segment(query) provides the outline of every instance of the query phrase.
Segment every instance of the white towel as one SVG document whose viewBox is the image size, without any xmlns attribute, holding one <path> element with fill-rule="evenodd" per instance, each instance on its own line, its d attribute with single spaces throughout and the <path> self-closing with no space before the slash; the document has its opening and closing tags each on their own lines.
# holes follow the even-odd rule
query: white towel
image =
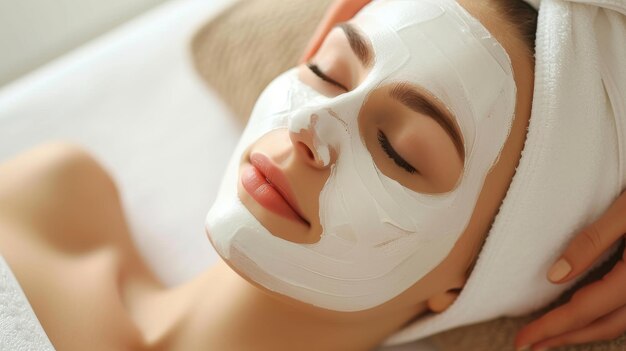
<svg viewBox="0 0 626 351">
<path fill-rule="evenodd" d="M 25 350 L 42 351 L 55 351 L 30 305 L 19 284 L 13 274 L 9 266 L 0 254 L 0 351 L 21 351 Z"/>
<path fill-rule="evenodd" d="M 556 285 L 547 281 L 546 272 L 576 233 L 603 213 L 612 203 L 625 187 L 626 139 L 626 0 L 567 1 L 563 0 L 527 0 L 540 8 L 537 35 L 534 98 L 527 140 L 516 173 L 473 271 L 458 298 L 446 311 L 418 319 L 386 340 L 384 344 L 389 345 L 412 341 L 443 331 L 500 317 L 524 315 L 547 305 L 574 283 Z M 615 245 L 597 264 L 605 260 L 615 250 Z"/>
</svg>

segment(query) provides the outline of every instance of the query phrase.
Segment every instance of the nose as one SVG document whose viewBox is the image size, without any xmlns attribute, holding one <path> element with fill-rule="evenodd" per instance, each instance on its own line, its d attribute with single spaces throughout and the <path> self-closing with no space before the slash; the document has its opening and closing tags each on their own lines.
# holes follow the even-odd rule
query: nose
<svg viewBox="0 0 626 351">
<path fill-rule="evenodd" d="M 331 162 L 334 158 L 334 154 L 328 145 L 321 143 L 316 133 L 315 126 L 317 119 L 317 115 L 313 115 L 309 126 L 296 132 L 290 130 L 289 135 L 297 157 L 312 167 L 320 169 L 325 169 L 330 166 Z"/>
</svg>

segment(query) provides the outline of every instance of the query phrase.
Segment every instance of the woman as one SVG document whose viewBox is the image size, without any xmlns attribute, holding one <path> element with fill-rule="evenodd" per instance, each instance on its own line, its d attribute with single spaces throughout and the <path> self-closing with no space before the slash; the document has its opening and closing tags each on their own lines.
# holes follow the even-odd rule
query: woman
<svg viewBox="0 0 626 351">
<path fill-rule="evenodd" d="M 303 303 L 269 291 L 255 282 L 243 279 L 223 262 L 188 283 L 172 289 L 165 289 L 145 265 L 131 241 L 114 184 L 106 173 L 89 155 L 73 146 L 62 144 L 46 145 L 23 154 L 1 166 L 0 200 L 2 235 L 0 250 L 11 266 L 47 334 L 57 349 L 105 349 L 256 350 L 271 349 L 358 350 L 372 348 L 408 321 L 427 311 L 440 312 L 450 305 L 461 288 L 484 235 L 506 191 L 521 151 L 532 98 L 532 58 L 526 44 L 500 15 L 498 6 L 481 6 L 464 0 L 458 4 L 480 21 L 502 45 L 511 59 L 517 91 L 514 120 L 498 161 L 486 178 L 469 225 L 444 260 L 415 284 L 389 301 L 371 309 L 355 312 L 338 312 Z M 252 196 L 242 200 L 254 215 L 276 235 L 288 241 L 316 242 L 321 234 L 319 223 L 315 223 L 316 201 L 324 177 L 317 176 L 310 188 L 295 184 L 290 187 L 304 208 L 300 214 L 291 206 L 264 206 Z M 400 140 L 393 141 L 380 136 L 381 150 L 376 159 L 391 178 L 426 193 L 444 193 L 455 188 L 457 180 L 464 174 L 463 157 L 449 133 L 441 124 L 421 118 L 422 123 L 442 139 L 440 152 L 445 152 L 451 172 L 443 171 L 449 178 L 413 184 L 397 172 L 411 170 L 411 153 L 402 153 Z M 310 176 L 310 167 L 322 167 L 326 164 L 315 144 L 315 134 L 306 128 L 292 134 L 269 134 L 253 144 L 259 154 L 292 155 L 292 166 Z M 338 94 L 339 84 L 350 90 L 348 84 L 314 66 L 299 66 L 299 80 L 322 94 Z M 367 76 L 366 71 L 358 72 L 358 57 L 353 56 L 348 38 L 337 30 L 327 41 L 327 48 L 318 55 L 335 56 L 357 71 L 352 82 L 356 85 Z M 286 231 L 285 227 L 301 228 L 308 225 L 313 228 L 311 237 L 288 237 L 299 231 Z M 367 103 L 389 104 L 388 95 L 374 95 Z M 415 111 L 405 110 L 406 115 L 415 117 Z M 241 179 L 242 192 L 247 193 L 246 185 Z"/>
</svg>

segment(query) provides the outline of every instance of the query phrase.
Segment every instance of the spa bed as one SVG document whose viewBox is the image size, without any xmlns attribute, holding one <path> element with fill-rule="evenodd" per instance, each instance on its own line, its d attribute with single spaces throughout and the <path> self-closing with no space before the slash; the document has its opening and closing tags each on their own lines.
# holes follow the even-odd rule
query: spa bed
<svg viewBox="0 0 626 351">
<path fill-rule="evenodd" d="M 53 140 L 66 140 L 81 145 L 92 153 L 112 175 L 118 185 L 134 239 L 140 252 L 161 280 L 171 286 L 187 280 L 215 263 L 219 259 L 203 232 L 205 216 L 215 197 L 221 176 L 241 131 L 241 126 L 218 96 L 205 85 L 193 66 L 190 47 L 191 39 L 199 28 L 234 0 L 179 0 L 168 2 L 117 28 L 16 81 L 0 89 L 0 162 L 35 145 Z M 426 343 L 418 343 L 381 349 L 387 351 L 415 350 L 428 351 L 436 350 Z"/>
</svg>

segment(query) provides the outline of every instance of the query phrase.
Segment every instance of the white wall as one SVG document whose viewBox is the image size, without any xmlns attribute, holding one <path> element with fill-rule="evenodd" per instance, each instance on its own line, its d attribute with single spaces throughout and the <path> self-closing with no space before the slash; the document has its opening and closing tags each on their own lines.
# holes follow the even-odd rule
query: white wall
<svg viewBox="0 0 626 351">
<path fill-rule="evenodd" d="M 43 64 L 61 55 L 154 6 L 168 0 L 0 0 L 0 87 Z"/>
</svg>

